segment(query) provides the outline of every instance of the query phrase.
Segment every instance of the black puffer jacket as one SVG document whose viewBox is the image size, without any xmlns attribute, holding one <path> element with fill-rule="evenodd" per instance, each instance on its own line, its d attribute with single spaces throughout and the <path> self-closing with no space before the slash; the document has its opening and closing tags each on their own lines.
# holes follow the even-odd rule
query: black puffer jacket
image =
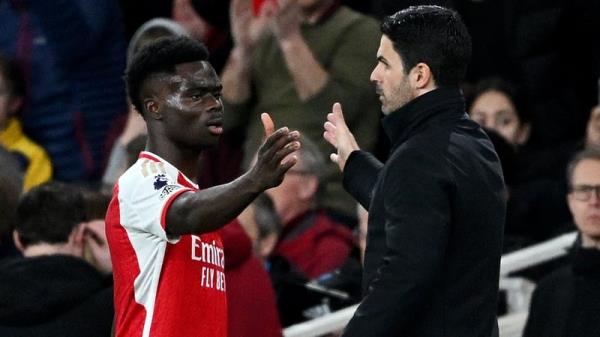
<svg viewBox="0 0 600 337">
<path fill-rule="evenodd" d="M 84 260 L 66 255 L 50 255 L 40 257 L 22 258 L 4 261 L 0 265 L 0 336 L 23 337 L 33 336 L 90 337 L 110 337 L 113 314 L 112 288 L 110 281 Z"/>
</svg>

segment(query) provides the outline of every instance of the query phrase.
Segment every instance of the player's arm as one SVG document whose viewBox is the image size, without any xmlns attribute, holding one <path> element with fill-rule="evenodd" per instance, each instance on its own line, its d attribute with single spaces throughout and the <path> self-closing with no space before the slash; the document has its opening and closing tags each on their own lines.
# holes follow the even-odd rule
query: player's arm
<svg viewBox="0 0 600 337">
<path fill-rule="evenodd" d="M 195 192 L 189 192 L 183 193 L 175 199 L 167 211 L 166 220 L 166 230 L 169 235 L 176 235 L 209 232 L 219 228 L 229 222 L 251 203 L 254 198 L 267 189 L 279 185 L 283 179 L 284 175 L 296 162 L 298 158 L 294 157 L 283 159 L 300 148 L 298 131 L 291 131 L 285 127 L 273 132 L 274 126 L 269 116 L 264 113 L 262 117 L 267 137 L 259 149 L 256 162 L 245 174 L 230 183 Z"/>
</svg>

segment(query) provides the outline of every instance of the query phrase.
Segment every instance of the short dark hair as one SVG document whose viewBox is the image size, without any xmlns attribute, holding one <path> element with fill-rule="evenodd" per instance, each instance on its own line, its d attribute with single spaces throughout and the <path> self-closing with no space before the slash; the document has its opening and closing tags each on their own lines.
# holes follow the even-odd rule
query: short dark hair
<svg viewBox="0 0 600 337">
<path fill-rule="evenodd" d="M 72 186 L 57 182 L 50 182 L 35 187 L 27 192 L 21 199 L 17 208 L 17 219 L 15 227 L 24 246 L 42 243 L 54 244 L 67 243 L 69 236 L 78 225 L 87 220 L 84 200 L 81 190 Z"/>
<path fill-rule="evenodd" d="M 406 73 L 420 62 L 428 64 L 438 87 L 459 85 L 465 75 L 471 54 L 471 38 L 466 27 L 456 12 L 446 8 L 438 6 L 426 5 L 428 6 L 412 6 L 384 18 L 381 27 L 382 33 L 392 41 L 394 48 L 401 58 L 404 64 Z"/>
<path fill-rule="evenodd" d="M 514 106 L 516 110 L 517 115 L 522 123 L 528 123 L 531 121 L 531 117 L 527 100 L 521 89 L 515 84 L 505 79 L 495 76 L 482 79 L 478 82 L 476 84 L 469 100 L 469 106 L 470 108 L 476 99 L 483 94 L 492 91 L 497 91 L 507 96 Z"/>
<path fill-rule="evenodd" d="M 176 65 L 189 62 L 200 61 L 206 61 L 208 58 L 208 52 L 205 46 L 200 42 L 191 38 L 190 37 L 172 37 L 160 38 L 144 46 L 136 53 L 128 67 L 125 74 L 125 80 L 130 101 L 142 116 L 144 112 L 143 103 L 140 96 L 143 85 L 146 80 L 152 76 L 160 73 L 164 73 L 168 74 L 173 73 Z"/>
<path fill-rule="evenodd" d="M 86 217 L 87 221 L 93 220 L 97 220 L 99 219 L 104 220 L 111 198 L 111 196 L 109 195 L 93 189 L 85 187 L 79 187 L 83 197 Z"/>
<path fill-rule="evenodd" d="M 14 60 L 10 60 L 1 54 L 0 55 L 0 76 L 4 77 L 9 91 L 9 94 L 14 97 L 23 97 L 25 94 L 25 82 L 22 74 L 18 66 Z"/>
<path fill-rule="evenodd" d="M 572 183 L 573 175 L 575 169 L 580 162 L 584 160 L 595 160 L 600 161 L 600 146 L 590 146 L 576 153 L 568 164 L 567 169 L 567 179 L 569 190 L 573 187 Z"/>
</svg>

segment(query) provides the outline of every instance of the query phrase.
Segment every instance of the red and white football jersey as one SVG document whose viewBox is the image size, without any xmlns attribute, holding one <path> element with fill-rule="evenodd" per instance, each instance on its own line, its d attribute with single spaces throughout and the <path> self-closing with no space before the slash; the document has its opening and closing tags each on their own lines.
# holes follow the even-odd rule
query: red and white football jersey
<svg viewBox="0 0 600 337">
<path fill-rule="evenodd" d="M 114 189 L 113 196 L 106 215 L 106 230 L 113 266 L 116 337 L 227 337 L 227 312 L 223 246 L 219 235 L 215 232 L 197 235 L 168 236 L 165 230 L 167 211 L 174 200 L 183 193 L 197 191 L 198 187 L 176 168 L 161 158 L 149 152 L 142 152 L 137 162 L 121 176 Z"/>
</svg>

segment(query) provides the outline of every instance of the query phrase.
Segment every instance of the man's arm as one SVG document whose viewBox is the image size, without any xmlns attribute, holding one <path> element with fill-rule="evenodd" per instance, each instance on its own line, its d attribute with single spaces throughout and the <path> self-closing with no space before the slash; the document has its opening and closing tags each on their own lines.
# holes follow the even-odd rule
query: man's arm
<svg viewBox="0 0 600 337">
<path fill-rule="evenodd" d="M 349 12 L 342 6 L 338 11 L 345 13 L 335 14 L 330 20 L 338 20 L 341 26 L 340 31 L 333 32 L 323 39 L 329 42 L 326 48 L 332 52 L 322 52 L 313 51 L 314 55 L 328 74 L 327 80 L 321 89 L 303 103 L 308 111 L 323 111 L 323 106 L 330 106 L 332 102 L 340 102 L 344 107 L 344 113 L 347 124 L 352 131 L 361 148 L 370 151 L 374 149 L 377 137 L 380 112 L 379 102 L 373 86 L 368 80 L 374 64 L 374 60 L 381 34 L 377 23 L 373 20 L 364 16 L 352 15 L 340 15 Z M 318 49 L 325 47 L 321 42 L 314 42 L 315 46 L 308 44 L 312 48 Z"/>
<path fill-rule="evenodd" d="M 258 151 L 257 160 L 253 167 L 243 175 L 230 183 L 195 192 L 186 192 L 177 197 L 168 209 L 166 219 L 166 230 L 168 234 L 175 235 L 210 232 L 216 230 L 230 221 L 252 202 L 256 196 L 265 190 L 280 184 L 285 174 L 298 160 L 295 156 L 284 161 L 285 157 L 299 149 L 300 145 L 298 141 L 299 135 L 298 131 L 290 131 L 285 127 L 273 132 L 273 126 L 269 117 L 266 121 L 263 113 L 263 123 L 265 127 L 266 134 L 269 135 Z"/>
<path fill-rule="evenodd" d="M 452 185 L 440 166 L 438 158 L 426 153 L 417 153 L 401 157 L 401 162 L 396 161 L 391 166 L 383 188 L 385 213 L 386 252 L 371 280 L 367 280 L 369 290 L 347 327 L 343 337 L 365 336 L 382 337 L 397 334 L 407 330 L 411 323 L 418 318 L 436 289 L 436 281 L 442 273 L 444 257 L 450 228 L 451 215 L 449 195 Z"/>
<path fill-rule="evenodd" d="M 322 90 L 329 78 L 329 74 L 317 60 L 304 39 L 301 34 L 300 25 L 302 19 L 300 6 L 293 0 L 282 0 L 270 24 L 273 32 L 277 40 L 282 52 L 288 69 L 293 79 L 298 96 L 303 103 Z"/>
<path fill-rule="evenodd" d="M 228 60 L 224 68 L 221 76 L 223 84 L 223 98 L 230 104 L 242 104 L 247 102 L 250 97 L 251 91 L 251 82 L 250 67 L 251 61 L 250 57 L 251 53 L 241 47 L 235 46 L 230 53 Z"/>
<path fill-rule="evenodd" d="M 363 151 L 355 151 L 348 157 L 343 176 L 343 183 L 344 189 L 354 197 L 364 208 L 368 210 L 371 202 L 372 192 L 375 187 L 380 172 L 383 167 L 382 163 L 370 153 Z"/>
<path fill-rule="evenodd" d="M 230 12 L 231 32 L 234 45 L 226 64 L 221 75 L 223 83 L 223 97 L 226 102 L 232 104 L 241 104 L 246 102 L 250 97 L 251 92 L 250 87 L 251 82 L 250 71 L 251 60 L 254 48 L 263 32 L 266 26 L 267 17 L 270 7 L 264 8 L 258 18 L 253 17 L 250 0 L 231 0 Z"/>
</svg>

